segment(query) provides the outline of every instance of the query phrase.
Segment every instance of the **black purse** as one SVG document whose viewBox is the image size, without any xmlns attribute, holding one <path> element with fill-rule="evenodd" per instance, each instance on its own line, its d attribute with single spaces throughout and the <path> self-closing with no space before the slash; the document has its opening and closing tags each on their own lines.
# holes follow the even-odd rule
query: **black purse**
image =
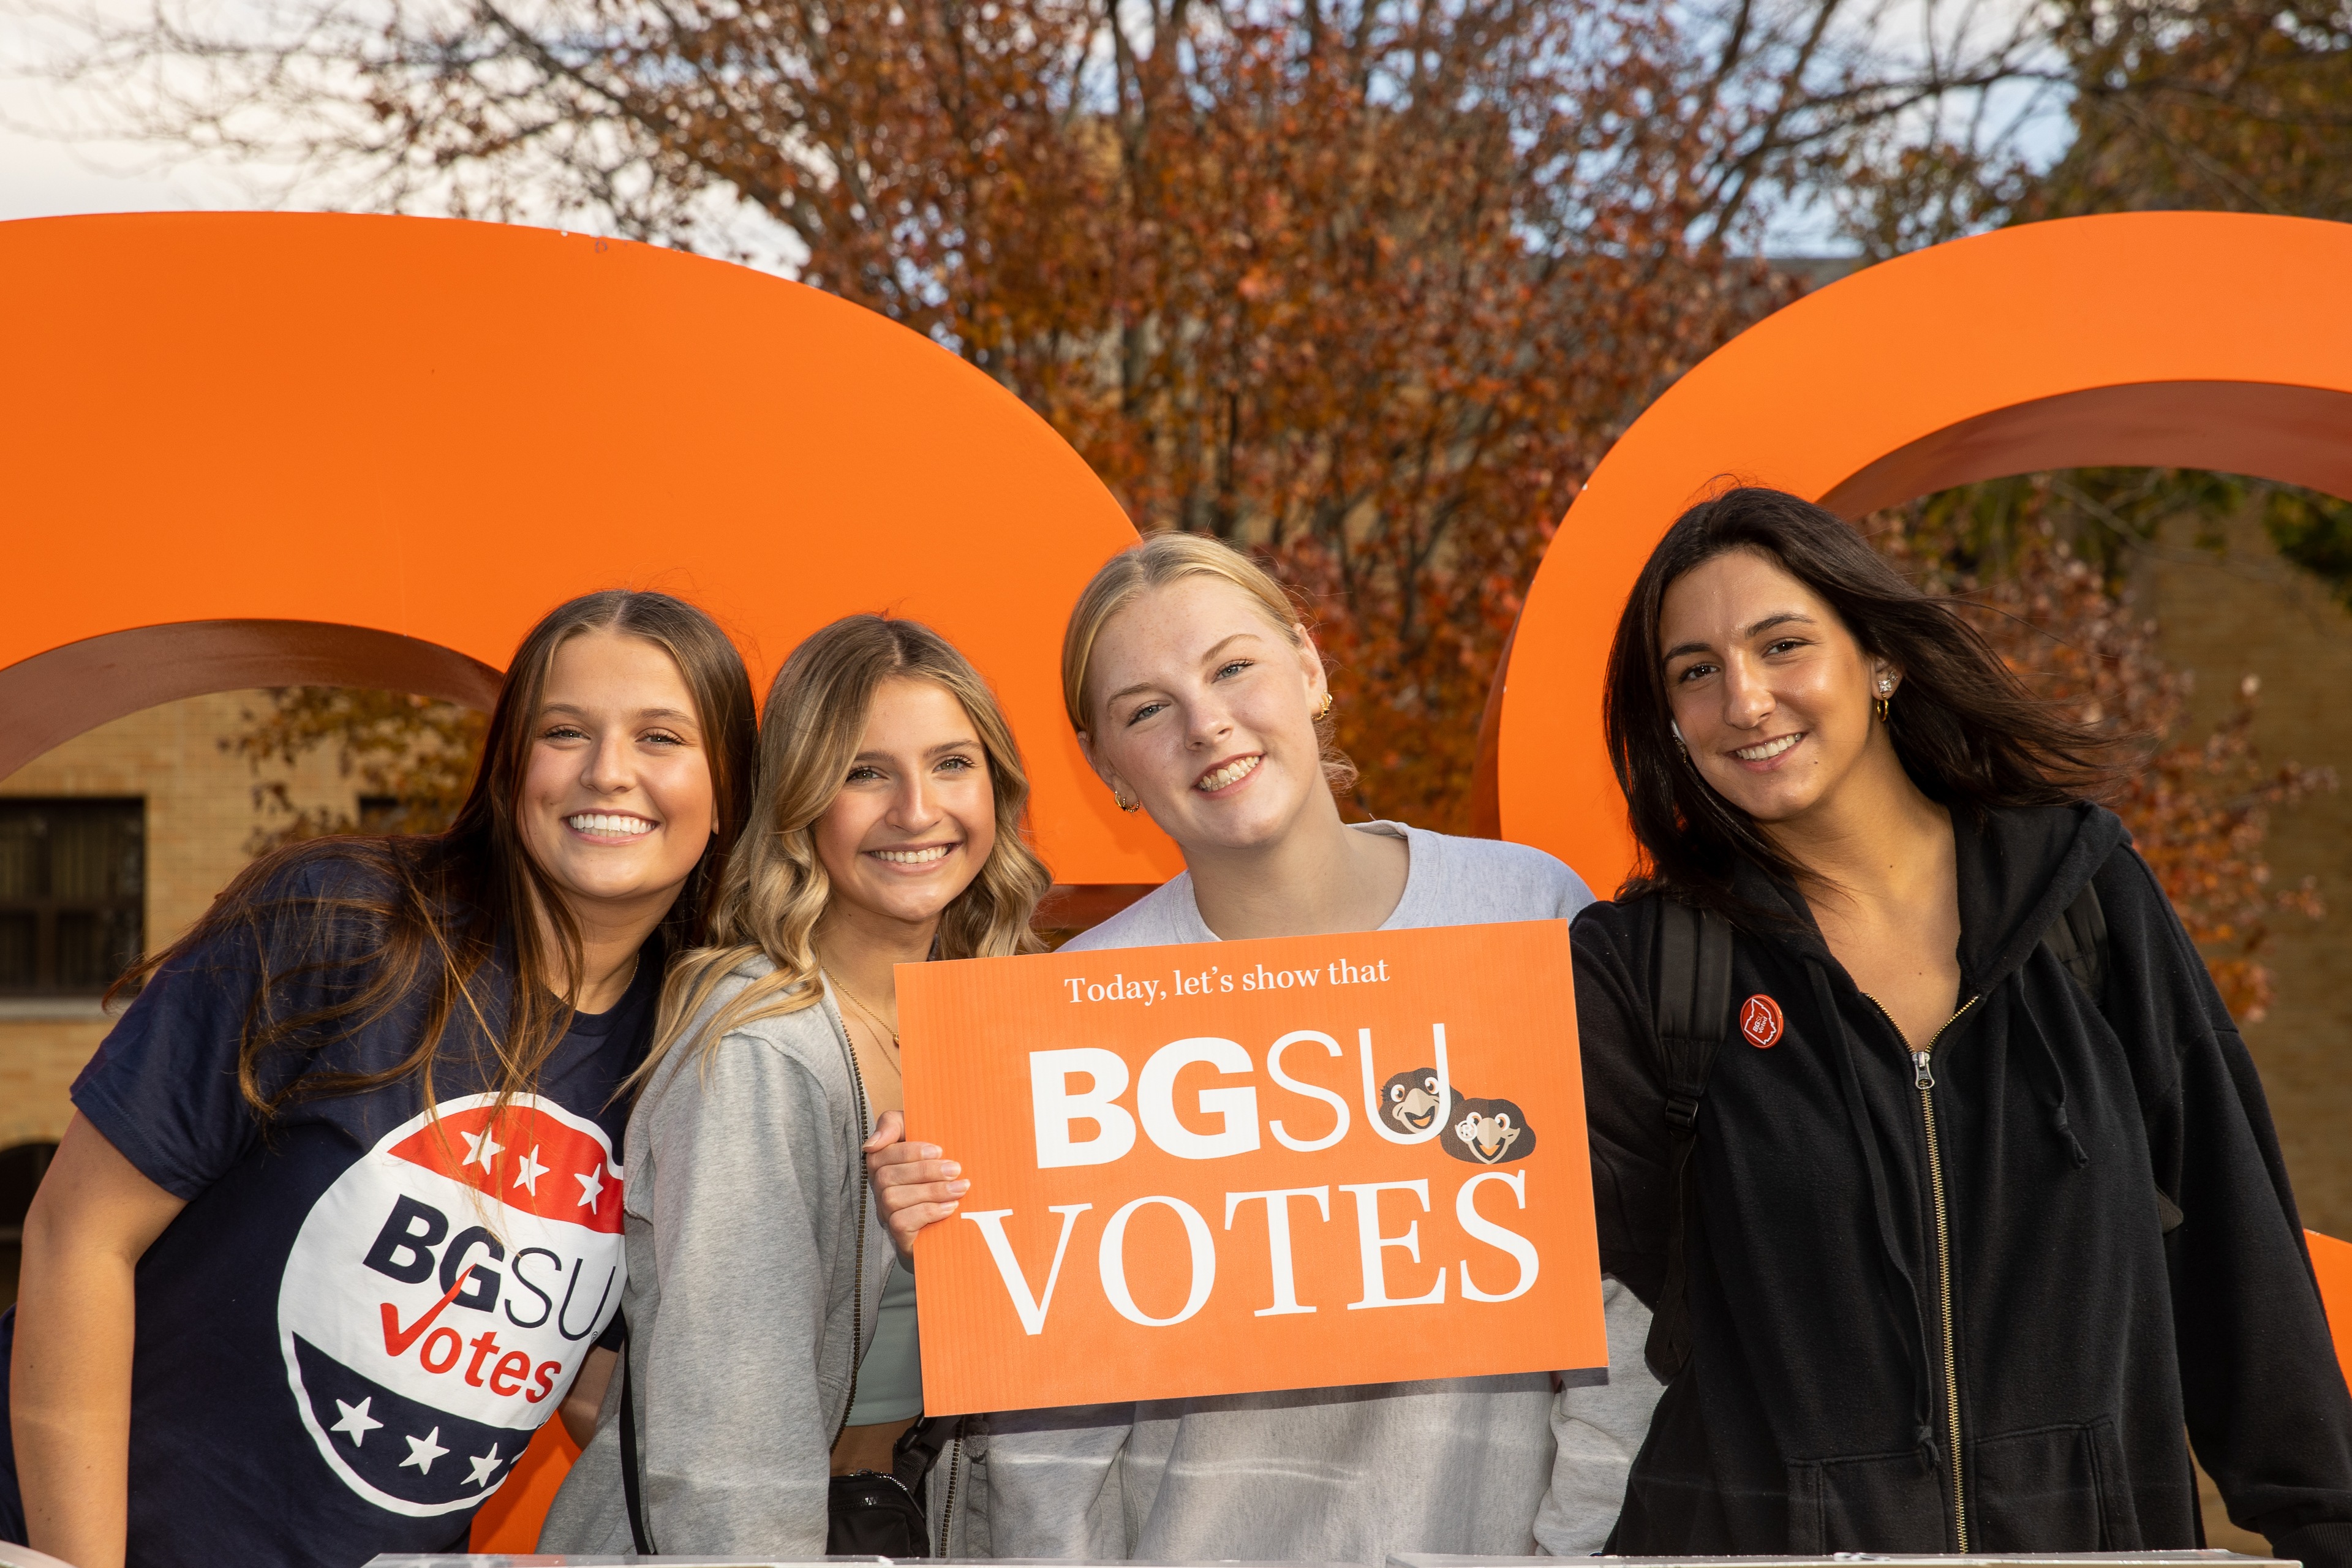
<svg viewBox="0 0 2352 1568">
<path fill-rule="evenodd" d="M 961 1434 L 961 1418 L 922 1417 L 902 1434 L 894 1446 L 891 1473 L 865 1470 L 832 1477 L 828 1495 L 828 1556 L 879 1555 L 896 1559 L 933 1556 L 928 1528 L 927 1479 L 946 1447 Z M 943 1526 L 952 1519 L 952 1494 Z"/>
</svg>

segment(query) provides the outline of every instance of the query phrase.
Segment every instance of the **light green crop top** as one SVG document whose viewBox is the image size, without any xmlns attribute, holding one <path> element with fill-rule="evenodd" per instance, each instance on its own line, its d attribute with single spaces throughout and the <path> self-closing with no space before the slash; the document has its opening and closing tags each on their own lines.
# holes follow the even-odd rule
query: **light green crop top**
<svg viewBox="0 0 2352 1568">
<path fill-rule="evenodd" d="M 921 1370 L 914 1278 L 911 1269 L 901 1260 L 895 1263 L 880 1298 L 873 1335 L 858 1370 L 854 1401 L 846 1425 L 861 1426 L 911 1419 L 922 1414 Z"/>
</svg>

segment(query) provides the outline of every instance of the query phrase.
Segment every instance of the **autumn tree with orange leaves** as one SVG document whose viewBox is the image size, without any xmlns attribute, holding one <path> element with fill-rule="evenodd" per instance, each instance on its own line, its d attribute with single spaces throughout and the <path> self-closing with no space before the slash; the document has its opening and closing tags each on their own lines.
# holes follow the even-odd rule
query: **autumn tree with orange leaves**
<svg viewBox="0 0 2352 1568">
<path fill-rule="evenodd" d="M 2166 0 L 2082 0 L 2030 7 L 1979 58 L 1942 50 L 1920 70 L 1858 50 L 1836 0 L 1736 0 L 1722 7 L 1549 1 L 943 0 L 289 0 L 259 36 L 204 27 L 191 0 L 161 0 L 144 26 L 95 28 L 86 71 L 131 89 L 133 126 L 183 147 L 294 154 L 353 205 L 559 221 L 722 254 L 741 249 L 747 212 L 797 276 L 919 330 L 1013 389 L 1073 441 L 1143 527 L 1198 529 L 1261 551 L 1310 601 L 1363 775 L 1354 807 L 1442 828 L 1465 828 L 1478 716 L 1522 593 L 1580 483 L 1615 436 L 1681 371 L 1794 291 L 1751 258 L 1763 219 L 1791 192 L 1830 195 L 1869 247 L 1885 251 L 1999 218 L 2084 171 L 2112 175 L 2115 141 L 2092 134 L 2143 102 L 2112 43 Z M 1906 512 L 1907 561 L 1931 581 L 1964 585 L 1992 610 L 2005 651 L 2056 697 L 2163 737 L 2178 721 L 2178 694 L 2110 580 L 2054 545 L 2014 552 L 1997 573 L 1953 546 L 1927 502 Z M 2259 1009 L 2269 981 L 2254 957 L 2267 918 L 2303 896 L 2272 892 L 2258 852 L 2263 812 L 2310 783 L 2255 776 L 2242 723 L 2209 743 L 2161 750 L 2125 810 L 2241 1007 Z M 2056 60 L 2084 71 L 2083 154 L 2037 184 L 2000 146 L 1954 145 L 1916 111 Z M 265 751 L 319 715 L 296 693 L 247 738 Z"/>
<path fill-rule="evenodd" d="M 2328 770 L 2263 763 L 2252 740 L 2259 688 L 2251 676 L 2241 682 L 2229 713 L 2206 734 L 2182 733 L 2187 687 L 2158 654 L 2156 625 L 2134 612 L 2125 577 L 2097 547 L 2082 552 L 2071 541 L 2112 539 L 2099 528 L 2134 498 L 2158 507 L 2245 505 L 2248 487 L 2198 476 L 2094 470 L 1969 485 L 1877 514 L 1862 526 L 1888 561 L 1927 590 L 1951 595 L 2015 672 L 2077 720 L 2136 743 L 2142 761 L 2107 804 L 2117 812 L 2191 934 L 2234 1017 L 2257 1022 L 2268 1012 L 2277 980 L 2263 956 L 2276 921 L 2320 918 L 2326 907 L 2312 878 L 2275 879 L 2262 849 L 2271 813 L 2336 785 Z"/>
<path fill-rule="evenodd" d="M 660 242 L 727 251 L 726 216 L 757 212 L 800 278 L 923 331 L 1013 389 L 1073 442 L 1143 528 L 1194 528 L 1264 552 L 1310 598 L 1364 773 L 1359 809 L 1465 828 L 1478 712 L 1521 593 L 1577 487 L 1614 436 L 1680 372 L 1794 290 L 1736 251 L 1753 243 L 1778 190 L 1830 131 L 1899 111 L 1903 97 L 1829 46 L 1836 0 L 1745 5 L 1719 18 L 1615 0 L 1280 1 L 955 0 L 911 7 L 888 0 L 299 0 L 273 42 L 207 37 L 173 0 L 147 26 L 110 37 L 92 67 L 127 81 L 168 64 L 139 96 L 151 131 L 189 146 L 297 145 L 362 205 L 571 220 Z"/>
</svg>

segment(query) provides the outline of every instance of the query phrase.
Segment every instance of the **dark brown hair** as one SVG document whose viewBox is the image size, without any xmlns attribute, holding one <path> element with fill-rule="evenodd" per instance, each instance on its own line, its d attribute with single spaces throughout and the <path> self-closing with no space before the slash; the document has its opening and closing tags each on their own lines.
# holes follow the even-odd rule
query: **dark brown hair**
<svg viewBox="0 0 2352 1568">
<path fill-rule="evenodd" d="M 672 657 L 697 707 L 719 827 L 648 943 L 643 962 L 656 962 L 704 941 L 750 802 L 755 734 L 751 689 L 741 658 L 718 624 L 698 608 L 664 594 L 610 590 L 576 598 L 552 610 L 521 641 L 488 722 L 482 760 L 452 826 L 436 836 L 339 837 L 289 845 L 247 867 L 184 937 L 127 974 L 118 988 L 136 989 L 161 969 L 203 956 L 206 966 L 257 969 L 238 1040 L 238 1080 L 243 1098 L 266 1121 L 297 1099 L 363 1092 L 415 1076 L 430 1111 L 450 1018 L 463 1009 L 495 1058 L 499 1100 L 532 1091 L 542 1066 L 569 1028 L 583 959 L 578 926 L 552 880 L 525 849 L 515 815 L 555 653 L 572 637 L 601 630 L 652 641 Z M 413 1010 L 419 1017 L 413 1048 L 401 1062 L 375 1071 L 302 1067 L 321 1049 L 397 1013 Z M 502 1021 L 485 1016 L 482 972 L 503 946 L 513 972 Z M 556 940 L 551 952 L 534 911 L 544 910 Z"/>
<path fill-rule="evenodd" d="M 1795 496 L 1762 488 L 1738 488 L 1689 509 L 1665 532 L 1637 579 L 1617 627 L 1606 675 L 1604 733 L 1642 858 L 1621 898 L 1660 888 L 1689 902 L 1753 916 L 1731 893 L 1733 869 L 1741 857 L 1787 880 L 1799 871 L 1747 815 L 1707 785 L 1675 744 L 1660 637 L 1663 599 L 1676 579 L 1725 552 L 1746 549 L 1766 555 L 1830 605 L 1864 650 L 1900 669 L 1903 679 L 1886 721 L 1896 753 L 1910 776 L 1932 799 L 1965 810 L 2059 804 L 2105 793 L 2118 777 L 2120 737 L 2104 736 L 2032 692 L 1950 600 L 1928 595 L 1903 579 L 1845 521 Z"/>
</svg>

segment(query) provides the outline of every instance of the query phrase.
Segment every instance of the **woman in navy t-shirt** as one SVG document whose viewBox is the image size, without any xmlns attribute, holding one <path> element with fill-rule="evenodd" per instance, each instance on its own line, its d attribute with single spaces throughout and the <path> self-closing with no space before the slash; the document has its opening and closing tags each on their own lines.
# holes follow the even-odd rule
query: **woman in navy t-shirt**
<svg viewBox="0 0 2352 1568">
<path fill-rule="evenodd" d="M 0 1535 L 80 1564 L 359 1564 L 378 1552 L 462 1550 L 472 1515 L 563 1398 L 621 1299 L 621 1112 L 613 1092 L 644 1053 L 667 952 L 698 942 L 748 803 L 754 710 L 741 659 L 708 616 L 667 595 L 614 591 L 569 602 L 522 641 L 491 717 L 481 767 L 453 828 L 438 837 L 328 839 L 283 849 L 244 872 L 187 935 L 134 975 L 141 991 L 71 1090 L 77 1110 L 26 1222 L 20 1306 L 0 1326 L 12 1349 L 5 1391 L 14 1443 L 0 1442 Z"/>
</svg>

